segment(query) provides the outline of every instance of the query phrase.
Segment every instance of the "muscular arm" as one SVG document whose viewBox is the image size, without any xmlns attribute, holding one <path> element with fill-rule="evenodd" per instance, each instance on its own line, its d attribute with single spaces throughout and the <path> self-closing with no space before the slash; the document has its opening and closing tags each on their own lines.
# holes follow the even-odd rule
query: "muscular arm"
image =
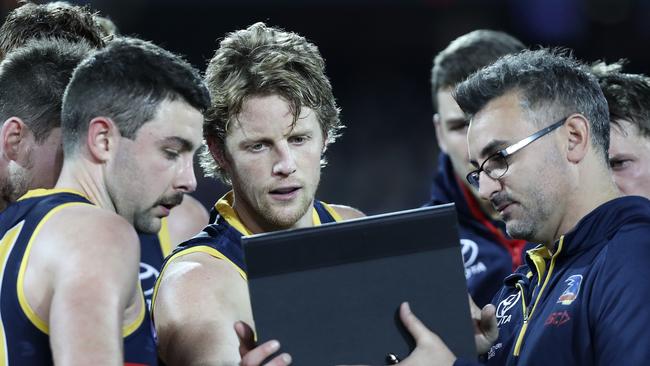
<svg viewBox="0 0 650 366">
<path fill-rule="evenodd" d="M 238 337 L 234 330 L 234 325 L 239 319 L 252 325 L 252 317 L 247 285 L 245 281 L 229 262 L 214 258 L 204 253 L 191 253 L 173 260 L 163 272 L 154 304 L 155 323 L 158 336 L 160 357 L 170 366 L 179 365 L 238 365 L 240 360 Z"/>
<path fill-rule="evenodd" d="M 79 206 L 65 209 L 45 224 L 37 239 L 40 248 L 45 248 L 41 253 L 50 256 L 45 272 L 50 283 L 51 299 L 45 318 L 49 322 L 50 340 L 54 362 L 58 365 L 123 365 L 123 349 L 122 328 L 125 318 L 125 311 L 134 301 L 137 288 L 139 248 L 137 235 L 132 227 L 122 218 L 112 213 L 89 206 Z M 39 295 L 31 293 L 31 298 Z"/>
<path fill-rule="evenodd" d="M 173 250 L 179 244 L 199 233 L 208 223 L 209 216 L 207 211 L 201 203 L 190 195 L 186 194 L 181 204 L 171 210 L 167 219 L 170 239 Z"/>
</svg>

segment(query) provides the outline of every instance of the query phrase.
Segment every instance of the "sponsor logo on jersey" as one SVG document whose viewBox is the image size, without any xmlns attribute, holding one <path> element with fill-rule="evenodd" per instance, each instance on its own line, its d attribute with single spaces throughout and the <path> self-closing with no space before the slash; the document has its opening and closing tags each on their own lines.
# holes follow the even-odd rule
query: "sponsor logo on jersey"
<svg viewBox="0 0 650 366">
<path fill-rule="evenodd" d="M 486 271 L 487 269 L 483 262 L 479 261 L 477 262 L 479 251 L 478 245 L 475 241 L 468 239 L 460 239 L 461 248 L 462 252 L 465 270 L 465 275 L 466 279 L 468 279 L 475 275 L 479 274 Z"/>
<path fill-rule="evenodd" d="M 508 296 L 498 304 L 496 311 L 497 325 L 500 326 L 506 324 L 511 321 L 511 315 L 507 313 L 513 306 L 519 302 L 522 293 L 518 292 Z"/>
<path fill-rule="evenodd" d="M 571 318 L 568 312 L 566 311 L 561 311 L 559 312 L 554 312 L 549 315 L 544 324 L 546 326 L 553 326 L 558 327 L 568 322 Z"/>
</svg>

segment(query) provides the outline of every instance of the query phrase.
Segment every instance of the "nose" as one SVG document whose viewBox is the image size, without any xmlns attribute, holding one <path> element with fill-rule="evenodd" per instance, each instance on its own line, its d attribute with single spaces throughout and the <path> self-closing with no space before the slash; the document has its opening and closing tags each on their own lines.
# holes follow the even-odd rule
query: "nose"
<svg viewBox="0 0 650 366">
<path fill-rule="evenodd" d="M 196 190 L 197 182 L 196 177 L 194 171 L 193 158 L 186 158 L 178 169 L 175 181 L 174 182 L 174 189 L 181 192 L 186 193 L 190 193 Z"/>
<path fill-rule="evenodd" d="M 276 159 L 273 166 L 272 171 L 273 175 L 289 176 L 295 172 L 297 168 L 293 151 L 290 147 L 288 143 L 276 145 Z"/>
<path fill-rule="evenodd" d="M 478 192 L 480 198 L 487 200 L 491 199 L 491 196 L 498 192 L 502 189 L 502 185 L 500 181 L 496 179 L 490 177 L 482 170 L 479 176 L 479 188 Z"/>
</svg>

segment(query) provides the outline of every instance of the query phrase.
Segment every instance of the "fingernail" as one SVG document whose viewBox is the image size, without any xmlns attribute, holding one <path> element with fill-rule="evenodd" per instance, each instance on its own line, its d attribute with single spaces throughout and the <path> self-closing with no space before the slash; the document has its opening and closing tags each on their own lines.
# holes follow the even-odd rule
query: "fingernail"
<svg viewBox="0 0 650 366">
<path fill-rule="evenodd" d="M 282 360 L 286 363 L 288 364 L 292 362 L 292 359 L 290 355 L 286 353 L 285 353 L 281 355 Z"/>
<path fill-rule="evenodd" d="M 280 345 L 278 341 L 274 340 L 272 340 L 269 345 L 268 347 L 269 351 L 274 352 L 279 349 Z"/>
<path fill-rule="evenodd" d="M 404 305 L 405 310 L 410 311 L 408 312 L 412 311 L 410 309 L 410 305 L 408 301 L 407 301 L 403 303 Z"/>
</svg>

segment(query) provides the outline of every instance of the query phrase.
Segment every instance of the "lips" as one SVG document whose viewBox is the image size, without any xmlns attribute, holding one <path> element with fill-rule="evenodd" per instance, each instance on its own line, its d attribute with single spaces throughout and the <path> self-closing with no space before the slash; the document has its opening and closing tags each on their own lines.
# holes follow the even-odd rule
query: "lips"
<svg viewBox="0 0 650 366">
<path fill-rule="evenodd" d="M 293 185 L 289 186 L 278 187 L 273 189 L 269 191 L 269 194 L 276 199 L 281 200 L 289 200 L 294 198 L 302 187 L 297 185 Z"/>
<path fill-rule="evenodd" d="M 299 187 L 284 187 L 282 188 L 278 188 L 270 191 L 271 194 L 289 194 L 301 188 Z"/>
<path fill-rule="evenodd" d="M 501 196 L 497 196 L 490 200 L 495 210 L 499 212 L 504 220 L 505 218 L 506 210 L 514 204 L 517 202 L 512 201 L 505 197 Z"/>
</svg>

